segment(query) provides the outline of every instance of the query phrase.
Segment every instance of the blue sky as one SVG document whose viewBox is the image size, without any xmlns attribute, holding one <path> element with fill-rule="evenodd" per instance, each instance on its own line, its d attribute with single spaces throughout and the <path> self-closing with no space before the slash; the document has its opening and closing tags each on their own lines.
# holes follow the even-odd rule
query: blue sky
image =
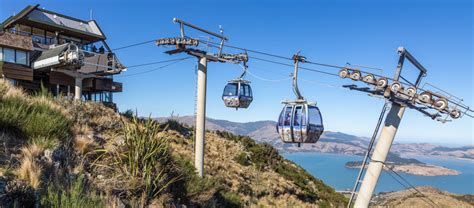
<svg viewBox="0 0 474 208">
<path fill-rule="evenodd" d="M 310 61 L 341 65 L 346 62 L 383 68 L 385 75 L 392 76 L 397 62 L 396 48 L 403 45 L 429 70 L 425 80 L 464 98 L 466 104 L 473 106 L 473 3 L 467 0 L 423 1 L 333 1 L 157 1 L 91 1 L 41 1 L 1 0 L 0 5 L 0 18 L 4 19 L 30 4 L 40 3 L 41 7 L 86 20 L 90 19 L 90 10 L 108 38 L 109 45 L 114 48 L 156 38 L 179 36 L 178 25 L 172 23 L 172 18 L 177 17 L 213 31 L 218 31 L 221 24 L 230 40 L 228 44 L 272 53 L 289 57 L 299 49 Z M 195 58 L 155 71 L 135 76 L 116 77 L 124 86 L 124 92 L 114 95 L 120 110 L 138 109 L 139 115 L 168 116 L 173 112 L 180 115 L 190 115 L 194 113 L 195 83 Z M 234 121 L 276 120 L 282 107 L 280 100 L 294 98 L 289 80 L 277 82 L 264 81 L 251 76 L 246 77 L 251 80 L 255 98 L 249 109 L 238 111 L 224 107 L 220 97 L 226 81 L 240 75 L 240 66 L 230 64 L 210 63 L 208 71 L 208 85 L 207 112 L 209 117 Z M 361 136 L 370 136 L 384 102 L 359 92 L 351 92 L 340 88 L 300 81 L 300 90 L 307 99 L 317 101 L 322 112 L 327 130 L 344 132 Z M 445 124 L 433 121 L 414 110 L 407 110 L 396 139 L 399 142 L 419 142 L 465 144 L 473 144 L 473 120 L 467 117 Z M 163 53 L 166 49 L 150 44 L 116 51 L 125 66 L 183 57 L 187 55 L 170 56 Z M 267 79 L 278 80 L 287 78 L 292 69 L 255 60 L 249 60 L 250 72 Z M 301 71 L 300 76 L 306 80 L 338 86 L 352 82 L 313 72 Z M 162 65 L 130 69 L 125 75 L 146 71 Z M 315 69 L 331 72 L 338 72 L 334 69 L 305 65 Z M 187 32 L 189 36 L 198 37 L 205 35 L 197 32 Z M 268 58 L 260 55 L 253 56 Z"/>
</svg>

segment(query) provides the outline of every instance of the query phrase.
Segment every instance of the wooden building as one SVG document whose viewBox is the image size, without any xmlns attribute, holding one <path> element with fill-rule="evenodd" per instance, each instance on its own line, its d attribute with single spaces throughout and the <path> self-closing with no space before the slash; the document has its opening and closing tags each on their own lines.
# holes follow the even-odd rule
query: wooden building
<svg viewBox="0 0 474 208">
<path fill-rule="evenodd" d="M 106 37 L 95 20 L 85 21 L 43 9 L 37 5 L 27 7 L 17 14 L 3 21 L 0 26 L 0 76 L 11 81 L 15 85 L 23 87 L 25 90 L 33 92 L 40 89 L 41 84 L 51 90 L 54 95 L 61 95 L 68 96 L 83 100 L 93 100 L 106 103 L 113 104 L 113 93 L 122 91 L 122 83 L 113 81 L 113 76 L 126 70 L 106 43 Z"/>
</svg>

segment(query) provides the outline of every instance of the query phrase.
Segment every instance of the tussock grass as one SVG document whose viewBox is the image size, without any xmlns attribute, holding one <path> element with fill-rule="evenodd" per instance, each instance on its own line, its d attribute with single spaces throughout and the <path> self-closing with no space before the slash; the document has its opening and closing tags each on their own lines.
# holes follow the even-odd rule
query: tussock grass
<svg viewBox="0 0 474 208">
<path fill-rule="evenodd" d="M 19 179 L 27 181 L 30 186 L 34 189 L 40 188 L 42 168 L 36 161 L 36 158 L 42 154 L 43 150 L 41 146 L 34 144 L 21 148 L 22 158 L 20 162 L 20 166 L 16 169 L 15 173 Z"/>
<path fill-rule="evenodd" d="M 84 135 L 78 135 L 80 136 L 76 136 L 73 141 L 73 146 L 76 151 L 82 154 L 84 154 L 89 152 L 92 150 L 93 140 L 88 137 Z"/>
<path fill-rule="evenodd" d="M 162 136 L 160 127 L 158 123 L 151 119 L 144 121 L 140 121 L 135 117 L 128 123 L 124 123 L 124 127 L 119 135 L 123 137 L 123 143 L 117 148 L 110 150 L 102 150 L 106 152 L 95 165 L 99 167 L 108 166 L 115 171 L 113 178 L 118 181 L 120 188 L 126 191 L 131 201 L 139 201 L 139 204 L 146 204 L 152 199 L 157 197 L 166 190 L 175 182 L 179 179 L 173 162 L 171 157 L 168 138 Z"/>
<path fill-rule="evenodd" d="M 23 157 L 30 158 L 35 158 L 39 156 L 43 151 L 44 150 L 43 147 L 35 143 L 32 143 L 31 145 L 24 147 L 21 148 L 21 152 Z"/>
<path fill-rule="evenodd" d="M 22 180 L 27 181 L 30 186 L 35 189 L 36 189 L 40 186 L 41 180 L 41 175 L 42 169 L 40 165 L 35 162 L 32 158 L 25 158 L 21 160 L 21 164 L 19 168 L 16 170 L 16 174 L 18 178 Z"/>
<path fill-rule="evenodd" d="M 75 136 L 72 143 L 74 149 L 78 152 L 82 154 L 88 153 L 88 152 L 92 151 L 92 148 L 94 144 L 94 142 L 92 138 L 93 134 L 93 130 L 89 127 L 86 125 L 81 125 L 77 124 L 73 126 L 72 131 Z"/>
</svg>

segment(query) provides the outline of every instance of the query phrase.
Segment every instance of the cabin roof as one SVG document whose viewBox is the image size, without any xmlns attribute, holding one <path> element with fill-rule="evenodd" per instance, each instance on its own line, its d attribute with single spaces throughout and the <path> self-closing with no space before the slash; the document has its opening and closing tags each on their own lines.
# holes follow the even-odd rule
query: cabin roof
<svg viewBox="0 0 474 208">
<path fill-rule="evenodd" d="M 39 61 L 47 59 L 58 55 L 65 50 L 68 46 L 68 44 L 65 44 L 58 46 L 48 50 L 42 51 L 42 52 L 39 58 L 38 58 L 34 61 Z"/>
</svg>

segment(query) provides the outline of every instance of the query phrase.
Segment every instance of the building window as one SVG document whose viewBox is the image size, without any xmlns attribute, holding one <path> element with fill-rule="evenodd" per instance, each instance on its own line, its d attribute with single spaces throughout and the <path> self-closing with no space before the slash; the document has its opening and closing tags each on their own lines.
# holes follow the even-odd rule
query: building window
<svg viewBox="0 0 474 208">
<path fill-rule="evenodd" d="M 27 52 L 23 51 L 16 50 L 16 63 L 24 65 L 27 65 Z"/>
<path fill-rule="evenodd" d="M 55 39 L 55 33 L 54 33 L 47 31 L 46 34 L 46 44 L 49 45 L 54 44 L 56 42 Z"/>
<path fill-rule="evenodd" d="M 36 28 L 33 28 L 32 32 L 33 30 L 32 37 L 34 42 L 42 44 L 45 44 L 46 40 L 45 35 L 45 31 L 41 29 Z"/>
<path fill-rule="evenodd" d="M 4 48 L 3 49 L 4 57 L 4 61 L 7 62 L 15 63 L 15 51 L 14 49 Z"/>
<path fill-rule="evenodd" d="M 29 26 L 22 25 L 18 25 L 17 28 L 17 30 L 16 31 L 21 34 L 26 35 L 31 35 L 31 30 L 33 29 Z"/>
<path fill-rule="evenodd" d="M 27 51 L 17 50 L 9 48 L 1 48 L 0 46 L 0 61 L 2 61 L 19 64 L 25 65 L 29 65 L 29 54 Z"/>
</svg>

